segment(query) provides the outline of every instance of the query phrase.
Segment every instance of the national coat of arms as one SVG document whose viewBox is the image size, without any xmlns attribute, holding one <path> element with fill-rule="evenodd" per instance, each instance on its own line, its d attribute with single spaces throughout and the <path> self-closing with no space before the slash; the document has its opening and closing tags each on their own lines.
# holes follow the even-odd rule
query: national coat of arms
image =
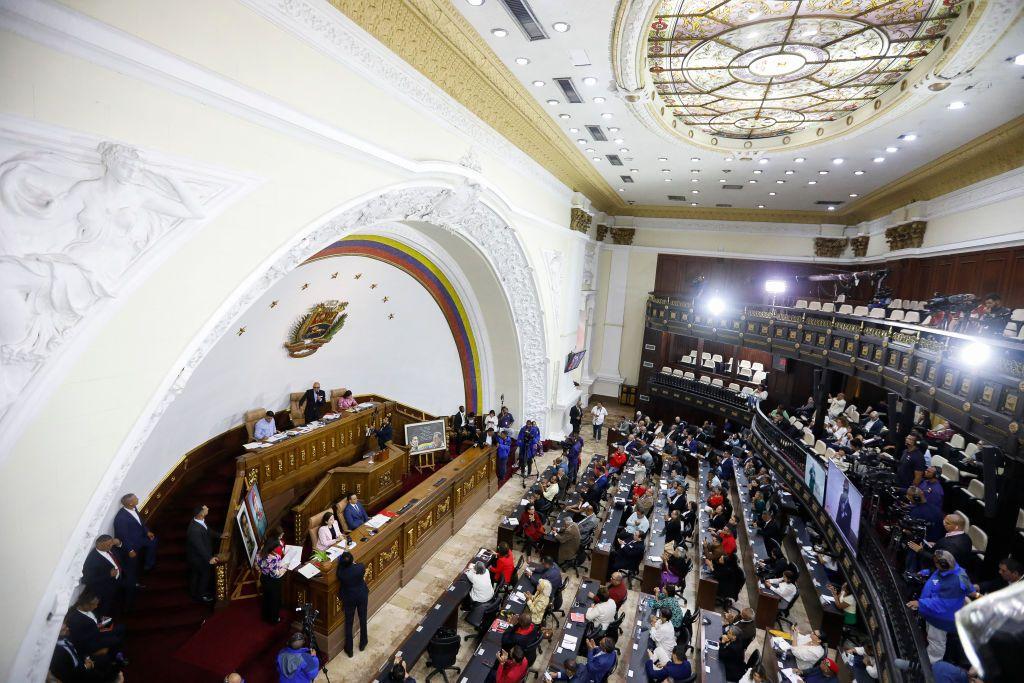
<svg viewBox="0 0 1024 683">
<path fill-rule="evenodd" d="M 315 305 L 292 325 L 287 340 L 284 345 L 291 357 L 300 358 L 312 355 L 322 346 L 330 341 L 336 333 L 342 329 L 347 318 L 347 313 L 343 313 L 350 303 L 336 300 L 329 300 Z"/>
</svg>

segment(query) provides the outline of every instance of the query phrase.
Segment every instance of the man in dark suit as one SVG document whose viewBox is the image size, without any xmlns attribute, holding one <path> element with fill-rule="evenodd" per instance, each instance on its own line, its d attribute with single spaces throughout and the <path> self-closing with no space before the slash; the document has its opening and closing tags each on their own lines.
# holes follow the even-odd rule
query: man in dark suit
<svg viewBox="0 0 1024 683">
<path fill-rule="evenodd" d="M 458 433 L 466 427 L 468 419 L 464 406 L 460 405 L 456 414 L 452 415 L 450 421 L 452 430 L 457 433 Z"/>
<path fill-rule="evenodd" d="M 907 570 L 914 571 L 922 567 L 928 567 L 933 561 L 934 554 L 940 550 L 944 550 L 952 554 L 957 564 L 962 566 L 969 561 L 972 551 L 972 543 L 970 537 L 965 533 L 966 521 L 958 512 L 944 516 L 943 525 L 946 534 L 933 544 L 925 541 L 924 545 L 913 543 L 908 543 L 908 548 L 917 554 L 909 558 Z"/>
<path fill-rule="evenodd" d="M 115 607 L 124 596 L 124 573 L 121 562 L 115 555 L 115 547 L 118 543 L 116 539 L 104 533 L 96 538 L 93 549 L 88 553 L 83 565 L 83 580 L 88 591 L 95 595 L 99 601 L 98 607 L 95 611 L 100 617 L 113 615 Z"/>
<path fill-rule="evenodd" d="M 186 537 L 186 558 L 189 571 L 189 588 L 190 594 L 194 600 L 206 603 L 213 603 L 213 598 L 209 593 L 210 581 L 213 567 L 218 561 L 214 554 L 213 547 L 216 536 L 207 526 L 206 519 L 209 511 L 207 506 L 202 505 L 195 508 L 193 517 L 188 526 Z"/>
<path fill-rule="evenodd" d="M 610 569 L 612 572 L 617 571 L 629 570 L 636 571 L 643 556 L 644 550 L 644 544 L 643 535 L 639 530 L 634 533 L 632 538 L 627 541 L 619 540 L 616 542 L 621 546 L 612 552 L 610 560 Z"/>
<path fill-rule="evenodd" d="M 784 534 L 782 527 L 769 511 L 762 513 L 761 518 L 756 524 L 760 533 L 764 538 L 773 540 L 781 546 Z"/>
<path fill-rule="evenodd" d="M 113 680 L 117 675 L 117 667 L 114 663 L 107 661 L 109 657 L 98 657 L 96 661 L 90 656 L 80 652 L 70 638 L 70 631 L 67 620 L 62 623 L 59 633 L 59 637 L 49 667 L 50 674 L 62 683 L 102 683 Z"/>
<path fill-rule="evenodd" d="M 580 400 L 579 400 L 571 407 L 569 415 L 571 427 L 572 427 L 571 431 L 578 434 L 581 430 L 583 411 Z"/>
<path fill-rule="evenodd" d="M 110 626 L 109 621 L 98 616 L 95 611 L 99 605 L 99 599 L 88 590 L 81 594 L 67 618 L 70 639 L 79 654 L 92 657 L 107 656 L 113 657 L 123 642 L 124 626 Z"/>
<path fill-rule="evenodd" d="M 141 570 L 149 572 L 155 565 L 156 560 L 157 540 L 155 535 L 145 524 L 137 508 L 139 499 L 133 494 L 129 493 L 121 498 L 121 507 L 115 515 L 113 523 L 115 537 L 120 540 L 122 553 L 125 557 L 124 565 L 126 581 L 139 588 L 138 579 Z"/>
<path fill-rule="evenodd" d="M 393 428 L 391 424 L 389 416 L 384 416 L 380 427 L 374 431 L 378 444 L 378 450 L 382 451 L 386 449 L 388 442 L 392 440 L 393 436 Z"/>
<path fill-rule="evenodd" d="M 303 407 L 304 411 L 304 419 L 307 424 L 317 420 L 321 417 L 327 405 L 325 392 L 321 390 L 319 382 L 314 382 L 312 388 L 307 390 L 299 401 L 299 405 Z"/>
<path fill-rule="evenodd" d="M 866 434 L 874 436 L 880 434 L 885 426 L 877 411 L 871 411 L 866 421 L 864 422 L 863 429 Z"/>
<path fill-rule="evenodd" d="M 364 580 L 365 566 L 361 563 L 355 562 L 352 554 L 346 551 L 341 555 L 336 573 L 339 585 L 339 596 L 343 606 L 345 619 L 345 651 L 349 657 L 354 657 L 353 646 L 354 637 L 353 630 L 354 620 L 358 612 L 360 626 L 360 651 L 364 650 L 368 641 L 367 616 L 368 588 Z"/>
</svg>

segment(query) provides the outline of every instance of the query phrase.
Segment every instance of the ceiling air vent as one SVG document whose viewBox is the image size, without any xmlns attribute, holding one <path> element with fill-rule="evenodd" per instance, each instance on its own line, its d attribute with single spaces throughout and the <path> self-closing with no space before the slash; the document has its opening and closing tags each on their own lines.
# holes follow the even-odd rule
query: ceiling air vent
<svg viewBox="0 0 1024 683">
<path fill-rule="evenodd" d="M 567 102 L 572 103 L 581 103 L 584 101 L 576 89 L 571 78 L 564 77 L 553 79 L 562 91 Z"/>
<path fill-rule="evenodd" d="M 716 207 L 723 208 L 730 208 L 734 205 L 730 204 L 723 203 L 720 203 L 716 204 Z"/>
<path fill-rule="evenodd" d="M 623 164 L 619 156 L 617 155 L 606 155 L 607 158 L 610 164 L 616 166 L 622 166 Z"/>
<path fill-rule="evenodd" d="M 743 185 L 731 184 L 724 184 L 719 187 L 728 190 L 741 190 L 745 187 Z"/>
<path fill-rule="evenodd" d="M 532 9 L 525 0 L 500 0 L 506 9 L 519 26 L 529 41 L 543 40 L 548 38 Z"/>
<path fill-rule="evenodd" d="M 625 183 L 634 183 L 632 176 L 628 175 L 623 175 L 619 177 L 621 178 L 621 180 Z"/>
<path fill-rule="evenodd" d="M 607 141 L 607 138 L 604 132 L 600 126 L 591 125 L 587 125 L 586 127 L 589 133 L 595 141 Z"/>
<path fill-rule="evenodd" d="M 844 201 L 826 200 L 820 200 L 815 202 L 816 205 L 831 206 L 838 206 L 844 203 Z"/>
<path fill-rule="evenodd" d="M 675 195 L 667 195 L 668 200 L 673 201 L 685 202 L 686 201 L 686 197 L 685 196 Z"/>
</svg>

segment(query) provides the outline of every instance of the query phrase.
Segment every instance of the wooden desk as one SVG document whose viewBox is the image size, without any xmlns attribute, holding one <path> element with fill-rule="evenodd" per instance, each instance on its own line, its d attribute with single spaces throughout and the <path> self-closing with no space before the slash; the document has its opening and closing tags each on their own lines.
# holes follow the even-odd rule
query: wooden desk
<svg viewBox="0 0 1024 683">
<path fill-rule="evenodd" d="M 450 538 L 494 491 L 494 448 L 471 448 L 387 507 L 397 515 L 377 532 L 365 524 L 350 534 L 357 545 L 352 551 L 356 561 L 366 565 L 365 578 L 370 590 L 369 614 L 373 614 L 401 586 L 413 578 L 426 560 L 446 541 Z M 290 607 L 310 602 L 320 613 L 314 625 L 315 634 L 331 659 L 343 649 L 344 619 L 335 571 L 331 569 L 308 580 L 294 571 L 291 578 L 287 600 Z"/>
<path fill-rule="evenodd" d="M 460 682 L 474 683 L 486 681 L 488 675 L 496 666 L 504 630 L 496 630 L 495 625 L 498 620 L 503 620 L 508 624 L 508 628 L 514 628 L 514 624 L 518 617 L 526 608 L 525 601 L 514 600 L 512 596 L 517 592 L 531 592 L 536 590 L 523 570 L 514 591 L 510 591 L 508 596 L 503 604 L 498 617 L 488 630 L 479 644 L 473 656 L 466 665 L 458 678 Z M 541 565 L 534 563 L 530 563 L 530 567 L 536 571 L 540 569 Z"/>
<path fill-rule="evenodd" d="M 718 657 L 718 648 L 708 648 L 708 641 L 720 642 L 723 631 L 722 616 L 715 611 L 701 609 L 698 629 L 697 648 L 700 666 L 698 678 L 703 683 L 726 683 L 724 667 Z M 705 625 L 704 620 L 709 622 Z"/>
<path fill-rule="evenodd" d="M 752 505 L 750 498 L 748 480 L 742 468 L 742 464 L 737 458 L 733 458 L 735 477 L 735 487 L 731 487 L 730 494 L 733 501 L 734 509 L 740 513 L 743 521 L 738 526 L 738 547 L 747 550 L 740 553 L 744 570 L 748 579 L 746 583 L 749 602 L 755 609 L 755 625 L 759 628 L 773 628 L 776 620 L 781 600 L 779 595 L 757 581 L 749 581 L 750 577 L 756 577 L 757 564 L 768 560 L 767 550 L 763 538 L 757 534 Z"/>
<path fill-rule="evenodd" d="M 825 568 L 816 558 L 812 560 L 807 558 L 802 551 L 803 547 L 812 547 L 811 540 L 804 521 L 800 517 L 792 516 L 789 521 L 789 528 L 783 542 L 789 557 L 801 570 L 797 582 L 810 623 L 820 628 L 825 641 L 830 647 L 838 647 L 842 634 L 844 614 L 833 604 L 822 604 L 821 597 L 825 596 L 832 597 L 832 592 L 828 589 L 829 581 Z"/>
<path fill-rule="evenodd" d="M 650 657 L 648 650 L 648 645 L 650 638 L 652 608 L 650 603 L 654 596 L 646 592 L 642 592 L 639 596 L 637 607 L 636 617 L 631 624 L 632 629 L 632 646 L 626 655 L 626 681 L 643 681 L 648 680 L 646 676 L 646 663 Z"/>
<path fill-rule="evenodd" d="M 696 593 L 697 607 L 703 610 L 714 610 L 717 596 L 718 582 L 704 566 L 704 553 L 711 534 L 708 516 L 705 510 L 707 506 L 709 473 L 710 466 L 706 460 L 701 460 L 699 464 L 698 489 L 697 493 L 699 505 L 697 524 L 697 558 L 695 562 L 698 578 Z"/>
<path fill-rule="evenodd" d="M 615 497 L 630 499 L 635 478 L 634 466 L 643 467 L 634 460 L 627 464 L 619 479 L 617 488 L 608 490 L 611 494 L 610 499 L 606 501 L 608 510 L 606 519 L 591 551 L 591 565 L 590 576 L 603 584 L 608 580 L 610 573 L 610 559 L 617 537 L 618 530 L 622 523 L 624 508 L 616 508 L 614 501 Z"/>
<path fill-rule="evenodd" d="M 571 614 L 584 615 L 593 604 L 592 599 L 588 597 L 588 593 L 596 593 L 600 586 L 598 582 L 592 579 L 583 579 L 580 583 L 575 599 L 568 609 L 561 634 L 553 642 L 554 650 L 548 663 L 549 669 L 565 672 L 565 663 L 571 660 L 575 660 L 578 654 L 587 652 L 587 647 L 583 637 L 586 630 L 587 621 L 573 621 Z M 577 638 L 577 647 L 574 649 L 561 647 L 565 636 L 572 636 Z"/>
</svg>

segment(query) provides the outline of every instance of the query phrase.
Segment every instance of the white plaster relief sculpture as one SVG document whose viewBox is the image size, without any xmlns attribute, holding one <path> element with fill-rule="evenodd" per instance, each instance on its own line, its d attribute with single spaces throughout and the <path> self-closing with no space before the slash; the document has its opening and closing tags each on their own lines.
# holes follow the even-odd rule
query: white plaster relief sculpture
<svg viewBox="0 0 1024 683">
<path fill-rule="evenodd" d="M 551 289 L 551 299 L 554 310 L 556 325 L 556 329 L 560 329 L 561 287 L 563 264 L 563 255 L 561 251 L 555 250 L 543 250 L 543 253 L 547 267 L 549 281 Z"/>
<path fill-rule="evenodd" d="M 598 243 L 589 241 L 586 244 L 582 280 L 582 290 L 587 291 L 595 289 L 595 275 L 597 268 L 597 263 Z"/>
<path fill-rule="evenodd" d="M 134 264 L 185 220 L 204 217 L 202 188 L 190 187 L 169 172 L 146 164 L 137 149 L 103 141 L 91 155 L 74 157 L 50 150 L 32 150 L 8 156 L 0 165 L 0 298 L 0 413 L 1 416 L 51 355 L 100 301 L 118 296 L 123 279 Z"/>
</svg>

